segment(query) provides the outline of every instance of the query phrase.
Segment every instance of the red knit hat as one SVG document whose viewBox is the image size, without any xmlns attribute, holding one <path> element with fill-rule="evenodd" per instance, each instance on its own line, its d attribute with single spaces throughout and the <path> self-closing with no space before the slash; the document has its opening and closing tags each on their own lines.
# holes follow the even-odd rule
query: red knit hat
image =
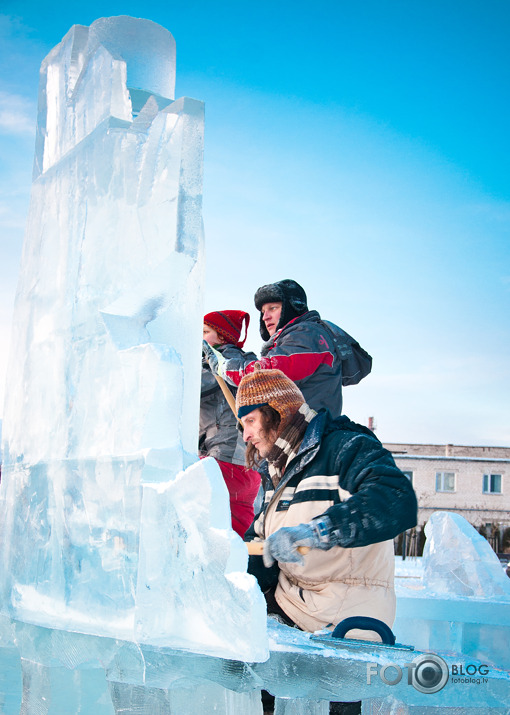
<svg viewBox="0 0 510 715">
<path fill-rule="evenodd" d="M 232 310 L 225 310 L 208 313 L 204 317 L 204 323 L 215 330 L 227 343 L 233 344 L 237 347 L 242 348 L 245 342 L 250 319 L 250 315 L 244 311 Z M 239 340 L 243 327 L 244 322 L 245 332 L 243 340 Z"/>
</svg>

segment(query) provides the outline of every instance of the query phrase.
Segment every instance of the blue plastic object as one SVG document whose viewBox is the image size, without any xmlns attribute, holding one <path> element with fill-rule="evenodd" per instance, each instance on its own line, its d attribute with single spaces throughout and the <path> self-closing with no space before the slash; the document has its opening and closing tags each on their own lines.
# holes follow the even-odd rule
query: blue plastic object
<svg viewBox="0 0 510 715">
<path fill-rule="evenodd" d="M 344 619 L 336 626 L 332 634 L 332 638 L 344 638 L 345 634 L 352 629 L 370 630 L 376 632 L 381 638 L 383 643 L 389 645 L 394 645 L 396 640 L 395 636 L 391 629 L 382 621 L 373 617 L 359 616 L 355 616 Z"/>
</svg>

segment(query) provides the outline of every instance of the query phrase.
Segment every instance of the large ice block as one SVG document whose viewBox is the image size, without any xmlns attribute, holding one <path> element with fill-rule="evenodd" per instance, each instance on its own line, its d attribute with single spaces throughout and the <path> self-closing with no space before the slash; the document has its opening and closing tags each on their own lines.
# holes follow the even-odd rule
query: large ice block
<svg viewBox="0 0 510 715">
<path fill-rule="evenodd" d="M 395 623 L 393 628 L 398 640 L 421 649 L 462 654 L 499 668 L 510 670 L 510 581 L 488 543 L 461 515 L 444 512 L 435 512 L 426 526 L 427 540 L 422 560 L 424 565 L 414 571 L 407 566 L 407 578 L 397 579 L 397 606 Z"/>
<path fill-rule="evenodd" d="M 439 511 L 432 514 L 425 527 L 425 533 L 427 538 L 423 554 L 424 584 L 429 594 L 446 595 L 450 598 L 456 596 L 475 597 L 479 599 L 492 599 L 496 597 L 505 597 L 510 601 L 510 580 L 504 572 L 498 558 L 485 538 L 477 532 L 471 524 L 459 514 Z"/>
<path fill-rule="evenodd" d="M 175 74 L 175 43 L 170 32 L 150 21 L 120 17 L 99 19 L 89 27 L 74 26 L 42 63 L 33 187 L 16 302 L 3 430 L 4 460 L 0 493 L 1 562 L 0 583 L 3 611 L 14 619 L 42 626 L 161 644 L 227 657 L 263 660 L 267 655 L 264 602 L 255 580 L 246 574 L 245 549 L 229 527 L 228 495 L 216 463 L 200 463 L 197 456 L 202 316 L 202 203 L 203 104 L 187 97 L 173 101 Z"/>
<path fill-rule="evenodd" d="M 227 489 L 215 460 L 207 458 L 192 466 L 168 484 L 144 484 L 140 557 L 136 603 L 136 632 L 138 642 L 194 649 L 199 652 L 235 658 L 242 654 L 244 659 L 265 660 L 268 655 L 265 631 L 266 604 L 252 577 L 246 573 L 247 550 L 237 533 L 227 529 L 230 519 Z M 162 524 L 166 539 L 162 541 Z"/>
<path fill-rule="evenodd" d="M 15 624 L 15 648 L 0 642 L 0 664 L 9 656 L 15 678 L 9 683 L 0 683 L 0 698 L 19 704 L 21 685 L 20 671 L 23 671 L 23 700 L 34 700 L 37 692 L 49 715 L 59 715 L 69 711 L 59 707 L 63 692 L 69 692 L 69 702 L 80 704 L 72 711 L 105 715 L 151 715 L 177 712 L 181 715 L 240 715 L 261 715 L 260 689 L 267 689 L 283 702 L 277 704 L 284 712 L 315 713 L 327 710 L 327 702 L 363 700 L 363 713 L 428 713 L 471 712 L 470 708 L 480 708 L 477 713 L 507 713 L 510 673 L 483 664 L 470 656 L 440 654 L 450 674 L 445 686 L 436 692 L 422 692 L 409 679 L 410 665 L 427 654 L 403 648 L 348 641 L 326 645 L 312 636 L 269 619 L 270 658 L 263 663 L 246 663 L 88 635 L 56 631 L 26 624 Z M 485 675 L 473 677 L 471 683 L 459 682 L 452 675 L 462 669 L 471 673 L 480 668 Z M 5 715 L 19 713 L 19 709 L 5 709 Z M 400 679 L 396 678 L 397 668 L 403 673 Z"/>
</svg>

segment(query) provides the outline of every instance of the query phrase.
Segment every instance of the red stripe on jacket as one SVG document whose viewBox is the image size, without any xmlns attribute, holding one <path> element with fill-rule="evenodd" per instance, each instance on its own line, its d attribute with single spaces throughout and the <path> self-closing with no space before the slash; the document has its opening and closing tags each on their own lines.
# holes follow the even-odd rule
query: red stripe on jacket
<svg viewBox="0 0 510 715">
<path fill-rule="evenodd" d="M 303 379 L 311 375 L 317 370 L 320 365 L 325 364 L 332 368 L 334 357 L 330 351 L 320 352 L 321 353 L 303 352 L 296 353 L 289 355 L 276 355 L 272 357 L 263 357 L 256 361 L 250 362 L 243 370 L 235 371 L 225 371 L 228 378 L 238 385 L 243 377 L 247 374 L 253 372 L 255 363 L 256 362 L 260 363 L 262 369 L 279 369 L 288 377 L 295 382 Z"/>
</svg>

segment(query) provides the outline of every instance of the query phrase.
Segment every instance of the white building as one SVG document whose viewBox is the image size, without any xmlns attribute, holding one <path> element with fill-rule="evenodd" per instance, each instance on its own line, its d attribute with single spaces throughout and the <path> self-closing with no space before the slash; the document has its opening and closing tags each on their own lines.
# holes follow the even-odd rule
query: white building
<svg viewBox="0 0 510 715">
<path fill-rule="evenodd" d="M 501 536 L 505 528 L 510 527 L 510 447 L 493 447 L 446 445 L 385 443 L 385 447 L 391 451 L 398 466 L 410 479 L 416 492 L 419 506 L 418 525 L 423 526 L 434 511 L 440 510 L 453 511 L 463 516 L 476 528 L 485 527 L 489 537 L 494 535 L 495 528 Z"/>
</svg>

